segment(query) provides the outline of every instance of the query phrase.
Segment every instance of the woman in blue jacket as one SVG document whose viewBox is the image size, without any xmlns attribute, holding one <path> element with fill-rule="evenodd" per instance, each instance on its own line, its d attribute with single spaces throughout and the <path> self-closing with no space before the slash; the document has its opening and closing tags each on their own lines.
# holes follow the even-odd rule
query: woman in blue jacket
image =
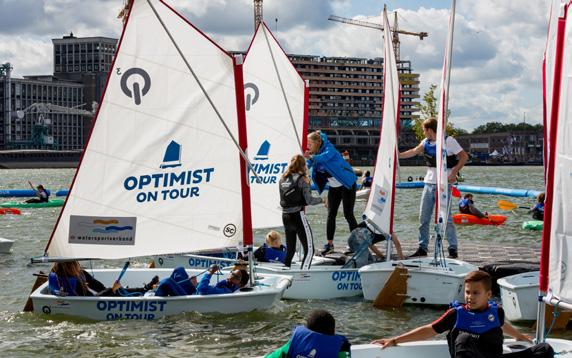
<svg viewBox="0 0 572 358">
<path fill-rule="evenodd" d="M 343 205 L 344 216 L 348 223 L 350 232 L 358 226 L 354 214 L 354 210 L 356 195 L 356 182 L 357 178 L 350 164 L 345 161 L 342 156 L 328 140 L 326 135 L 318 131 L 308 134 L 308 150 L 304 153 L 308 166 L 312 173 L 312 179 L 318 188 L 320 193 L 324 190 L 326 183 L 329 184 L 329 189 L 327 199 L 328 214 L 326 232 L 327 238 L 327 242 L 322 253 L 324 255 L 334 250 L 333 240 L 336 226 L 336 215 L 341 202 Z"/>
</svg>

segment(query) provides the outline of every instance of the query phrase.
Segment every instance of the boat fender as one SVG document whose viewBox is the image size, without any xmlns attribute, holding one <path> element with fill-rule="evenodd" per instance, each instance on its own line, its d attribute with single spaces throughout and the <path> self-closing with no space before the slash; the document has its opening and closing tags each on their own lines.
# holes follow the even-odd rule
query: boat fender
<svg viewBox="0 0 572 358">
<path fill-rule="evenodd" d="M 413 181 L 413 177 L 412 176 L 408 176 L 407 180 L 409 181 L 407 182 L 412 182 Z"/>
</svg>

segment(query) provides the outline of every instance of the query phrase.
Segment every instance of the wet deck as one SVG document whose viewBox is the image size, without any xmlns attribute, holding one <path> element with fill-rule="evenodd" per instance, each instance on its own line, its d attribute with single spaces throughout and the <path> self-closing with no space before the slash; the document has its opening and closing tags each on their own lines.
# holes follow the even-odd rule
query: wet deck
<svg viewBox="0 0 572 358">
<path fill-rule="evenodd" d="M 481 244 L 464 242 L 460 242 L 459 251 L 459 259 L 481 267 L 486 264 L 493 263 L 499 263 L 514 264 L 519 263 L 538 264 L 540 260 L 540 246 L 528 246 L 520 244 L 511 244 L 491 243 Z M 412 254 L 418 247 L 417 242 L 409 240 L 401 243 L 404 255 Z M 434 244 L 431 240 L 428 256 L 433 256 Z M 445 247 L 445 253 L 447 256 L 447 250 Z"/>
</svg>

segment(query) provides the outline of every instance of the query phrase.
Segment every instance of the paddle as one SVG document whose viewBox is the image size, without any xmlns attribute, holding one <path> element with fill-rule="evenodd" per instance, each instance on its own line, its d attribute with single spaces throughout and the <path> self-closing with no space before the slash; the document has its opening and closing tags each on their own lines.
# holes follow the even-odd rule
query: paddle
<svg viewBox="0 0 572 358">
<path fill-rule="evenodd" d="M 498 207 L 502 210 L 508 211 L 513 210 L 517 208 L 524 209 L 530 209 L 529 207 L 523 206 L 519 206 L 516 204 L 506 200 L 499 200 L 497 203 Z"/>
<path fill-rule="evenodd" d="M 461 192 L 454 186 L 452 186 L 452 188 L 451 192 L 453 197 L 460 198 L 461 196 Z"/>
<path fill-rule="evenodd" d="M 126 261 L 128 262 L 125 262 L 124 266 L 118 277 L 114 283 L 112 287 L 112 291 L 114 292 L 118 290 L 121 286 L 120 281 L 124 275 L 130 264 L 130 261 Z"/>
<path fill-rule="evenodd" d="M 28 183 L 33 190 L 36 191 L 36 189 L 31 182 L 32 181 L 28 181 Z"/>
</svg>

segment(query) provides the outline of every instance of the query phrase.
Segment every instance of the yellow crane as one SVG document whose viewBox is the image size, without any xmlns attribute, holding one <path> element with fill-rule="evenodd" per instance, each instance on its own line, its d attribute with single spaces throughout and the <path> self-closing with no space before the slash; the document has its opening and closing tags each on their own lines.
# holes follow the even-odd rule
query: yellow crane
<svg viewBox="0 0 572 358">
<path fill-rule="evenodd" d="M 415 36 L 422 40 L 426 37 L 428 37 L 428 32 L 416 32 L 401 30 L 398 27 L 397 12 L 394 12 L 394 22 L 393 26 L 390 30 L 392 31 L 392 41 L 394 48 L 396 58 L 399 62 L 400 56 L 400 45 L 399 34 Z M 383 27 L 381 24 L 373 23 L 365 21 L 346 18 L 334 15 L 330 15 L 328 20 L 333 21 L 354 25 L 358 26 L 371 28 L 383 31 Z"/>
</svg>

